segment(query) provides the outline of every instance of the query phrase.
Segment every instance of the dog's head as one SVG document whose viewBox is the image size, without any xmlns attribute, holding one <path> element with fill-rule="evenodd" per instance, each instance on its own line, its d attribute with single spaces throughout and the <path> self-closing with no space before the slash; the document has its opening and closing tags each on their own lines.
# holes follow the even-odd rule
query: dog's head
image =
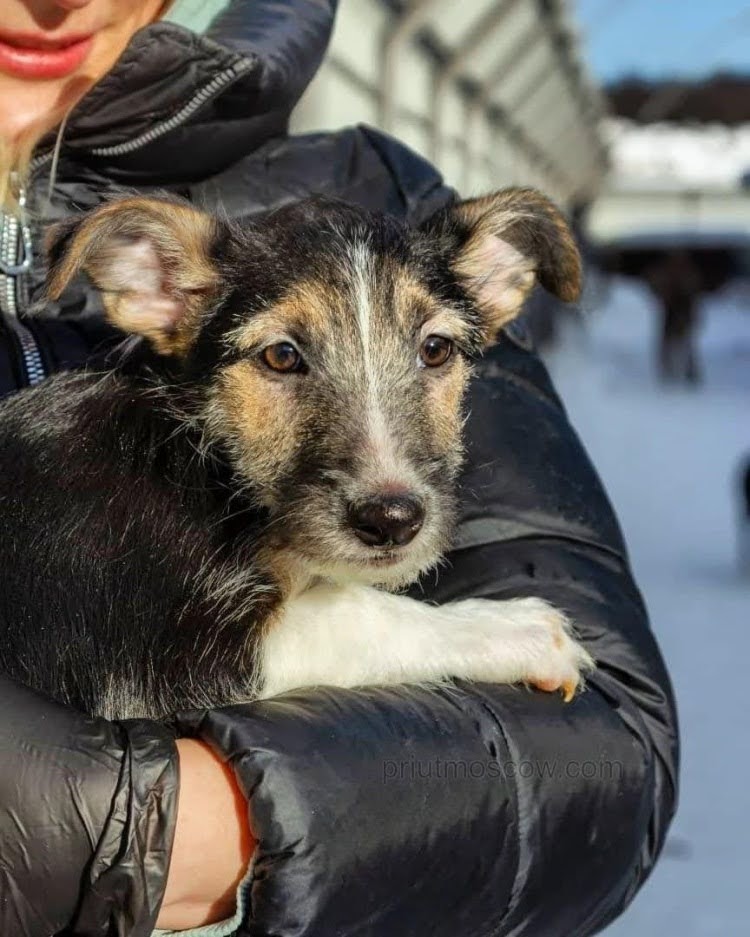
<svg viewBox="0 0 750 937">
<path fill-rule="evenodd" d="M 510 189 L 484 198 L 456 203 L 418 230 L 337 202 L 318 199 L 302 202 L 244 226 L 223 222 L 186 205 L 160 199 L 134 198 L 108 204 L 60 229 L 51 248 L 50 294 L 59 295 L 72 276 L 82 269 L 102 292 L 109 319 L 125 331 L 141 335 L 180 372 L 180 381 L 196 389 L 199 419 L 206 439 L 227 454 L 237 478 L 270 513 L 269 538 L 304 562 L 311 573 L 391 585 L 408 582 L 436 561 L 450 540 L 455 482 L 462 455 L 462 401 L 473 359 L 494 342 L 500 328 L 517 314 L 536 280 L 565 301 L 578 297 L 581 265 L 568 228 L 556 207 L 533 189 Z"/>
</svg>

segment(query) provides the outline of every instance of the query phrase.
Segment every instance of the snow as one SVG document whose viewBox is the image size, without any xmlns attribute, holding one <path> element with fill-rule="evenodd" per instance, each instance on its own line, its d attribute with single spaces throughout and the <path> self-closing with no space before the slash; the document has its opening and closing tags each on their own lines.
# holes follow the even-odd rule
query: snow
<svg viewBox="0 0 750 937">
<path fill-rule="evenodd" d="M 611 118 L 605 123 L 604 128 L 611 151 L 614 174 L 618 188 L 653 188 L 663 191 L 688 187 L 733 189 L 738 187 L 742 175 L 750 169 L 750 124 L 731 127 L 718 123 L 702 125 L 679 124 L 667 122 L 655 123 L 642 126 L 621 118 Z"/>
<path fill-rule="evenodd" d="M 750 455 L 750 296 L 742 292 L 706 301 L 700 343 L 707 382 L 698 389 L 663 389 L 652 376 L 655 311 L 645 290 L 620 280 L 597 312 L 589 313 L 584 332 L 568 331 L 560 349 L 549 357 L 550 367 L 570 414 L 604 480 L 623 526 L 637 579 L 645 595 L 654 628 L 673 679 L 678 699 L 683 747 L 680 808 L 658 866 L 628 911 L 607 932 L 608 937 L 735 937 L 750 933 L 748 910 L 750 852 L 743 835 L 748 829 L 750 806 L 750 709 L 744 680 L 750 661 L 750 577 L 739 576 L 737 560 L 738 501 L 736 472 L 742 456 Z"/>
</svg>

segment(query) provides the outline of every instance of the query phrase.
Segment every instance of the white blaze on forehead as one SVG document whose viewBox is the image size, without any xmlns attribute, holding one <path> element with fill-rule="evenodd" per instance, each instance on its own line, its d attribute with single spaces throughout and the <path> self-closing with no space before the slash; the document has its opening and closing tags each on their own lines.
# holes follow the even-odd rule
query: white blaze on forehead
<svg viewBox="0 0 750 937">
<path fill-rule="evenodd" d="M 352 246 L 350 259 L 353 278 L 355 307 L 359 332 L 363 350 L 363 361 L 368 383 L 368 391 L 373 386 L 374 364 L 371 357 L 372 297 L 372 257 L 364 241 L 359 241 Z"/>
<path fill-rule="evenodd" d="M 374 286 L 374 265 L 371 253 L 365 241 L 357 241 L 351 249 L 350 258 L 353 280 L 356 320 L 362 348 L 362 364 L 365 381 L 365 408 L 367 460 L 372 469 L 372 482 L 376 484 L 398 483 L 407 484 L 412 481 L 413 473 L 399 456 L 397 445 L 384 408 L 384 403 L 392 389 L 389 385 L 386 363 L 375 333 L 375 318 L 378 312 L 373 308 L 376 292 Z"/>
</svg>

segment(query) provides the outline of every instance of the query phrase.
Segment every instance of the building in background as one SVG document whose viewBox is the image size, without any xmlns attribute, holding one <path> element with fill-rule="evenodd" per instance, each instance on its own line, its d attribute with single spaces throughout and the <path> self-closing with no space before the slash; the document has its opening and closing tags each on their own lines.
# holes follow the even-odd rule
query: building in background
<svg viewBox="0 0 750 937">
<path fill-rule="evenodd" d="M 597 246 L 598 259 L 609 271 L 641 279 L 655 289 L 663 314 L 662 361 L 670 340 L 670 318 L 688 328 L 682 338 L 691 340 L 690 331 L 698 331 L 700 318 L 696 313 L 698 297 L 728 289 L 743 290 L 745 308 L 750 286 L 750 188 L 746 182 L 750 158 L 750 78 L 731 74 L 718 74 L 707 78 L 654 80 L 632 77 L 609 87 L 610 115 L 603 123 L 611 154 L 611 170 L 588 215 L 588 234 Z M 674 308 L 678 297 L 682 310 Z M 673 306 L 671 318 L 665 310 Z M 686 284 L 695 283 L 692 292 Z"/>
<path fill-rule="evenodd" d="M 609 92 L 611 117 L 603 124 L 611 155 L 612 169 L 589 220 L 591 234 L 601 242 L 653 231 L 691 232 L 695 236 L 716 240 L 734 234 L 750 238 L 750 188 L 747 184 L 747 174 L 750 169 L 750 79 L 738 76 L 719 75 L 700 81 L 653 81 L 629 79 L 612 86 Z"/>
<path fill-rule="evenodd" d="M 386 0 L 341 0 L 332 42 L 323 66 L 293 114 L 293 132 L 328 130 L 363 122 L 391 133 L 434 162 L 442 170 L 448 183 L 468 195 L 510 184 L 535 184 L 566 205 L 588 201 L 598 192 L 607 169 L 606 149 L 601 124 L 605 103 L 583 64 L 567 0 Z M 225 3 L 218 0 L 179 0 L 171 17 L 195 29 L 202 29 Z"/>
</svg>

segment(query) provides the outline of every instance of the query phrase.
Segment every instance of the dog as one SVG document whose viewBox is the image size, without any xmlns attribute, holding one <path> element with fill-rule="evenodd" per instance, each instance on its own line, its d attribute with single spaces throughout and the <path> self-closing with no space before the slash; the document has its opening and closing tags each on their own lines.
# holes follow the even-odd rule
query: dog
<svg viewBox="0 0 750 937">
<path fill-rule="evenodd" d="M 334 200 L 311 198 L 242 224 L 219 219 L 171 198 L 134 197 L 107 203 L 58 227 L 50 246 L 49 296 L 56 298 L 82 273 L 100 290 L 108 320 L 132 337 L 128 351 L 106 373 L 64 373 L 6 400 L 0 408 L 0 668 L 66 704 L 109 718 L 162 717 L 176 710 L 248 701 L 304 686 L 444 682 L 452 678 L 526 684 L 570 698 L 594 662 L 574 637 L 565 615 L 539 598 L 458 601 L 437 607 L 399 593 L 438 563 L 451 543 L 462 454 L 463 400 L 474 362 L 518 312 L 536 281 L 565 301 L 577 298 L 581 277 L 580 258 L 561 212 L 535 190 L 515 188 L 451 205 L 418 229 Z"/>
</svg>

